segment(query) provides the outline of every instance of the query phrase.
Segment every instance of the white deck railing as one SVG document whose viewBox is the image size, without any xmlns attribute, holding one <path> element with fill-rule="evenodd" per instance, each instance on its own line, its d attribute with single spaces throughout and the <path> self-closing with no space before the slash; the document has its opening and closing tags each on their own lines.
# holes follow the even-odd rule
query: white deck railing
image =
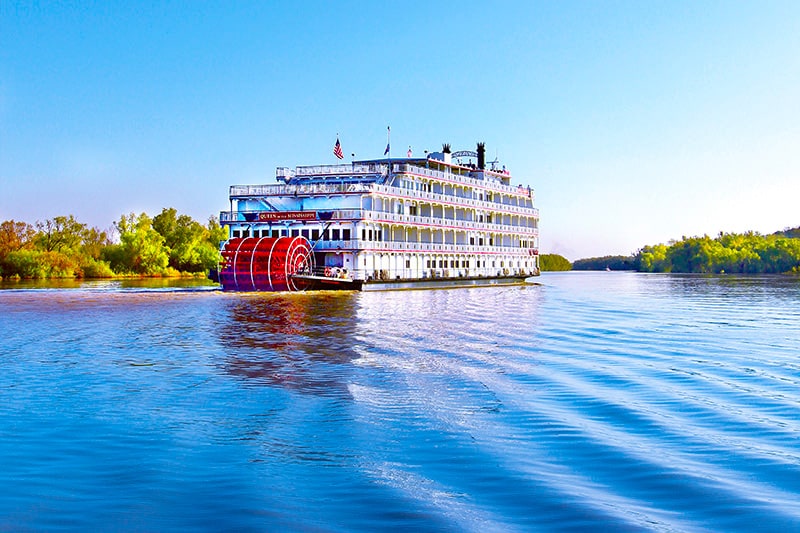
<svg viewBox="0 0 800 533">
<path fill-rule="evenodd" d="M 349 251 L 356 250 L 379 251 L 420 252 L 426 252 L 443 254 L 482 254 L 511 255 L 518 257 L 528 257 L 530 253 L 528 248 L 508 246 L 486 246 L 439 243 L 428 243 L 385 241 L 366 241 L 350 240 L 340 241 L 318 241 L 315 245 L 316 250 L 336 250 Z"/>
<path fill-rule="evenodd" d="M 483 222 L 451 219 L 413 215 L 388 213 L 368 210 L 351 209 L 347 210 L 333 210 L 331 220 L 346 221 L 371 221 L 378 223 L 401 224 L 401 225 L 459 229 L 465 231 L 486 231 L 498 233 L 516 233 L 531 236 L 535 236 L 539 234 L 538 228 L 518 225 L 511 225 Z M 220 222 L 224 223 L 241 222 L 257 222 L 258 214 L 262 211 L 227 211 L 220 213 Z"/>
</svg>

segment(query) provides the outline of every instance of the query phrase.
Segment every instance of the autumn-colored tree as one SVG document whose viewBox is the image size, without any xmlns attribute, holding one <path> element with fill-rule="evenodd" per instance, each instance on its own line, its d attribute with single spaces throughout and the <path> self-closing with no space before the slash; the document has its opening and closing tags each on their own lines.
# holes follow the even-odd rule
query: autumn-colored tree
<svg viewBox="0 0 800 533">
<path fill-rule="evenodd" d="M 19 222 L 12 220 L 7 220 L 0 223 L 0 260 L 10 252 L 32 248 L 36 231 L 31 225 L 24 222 Z"/>
</svg>

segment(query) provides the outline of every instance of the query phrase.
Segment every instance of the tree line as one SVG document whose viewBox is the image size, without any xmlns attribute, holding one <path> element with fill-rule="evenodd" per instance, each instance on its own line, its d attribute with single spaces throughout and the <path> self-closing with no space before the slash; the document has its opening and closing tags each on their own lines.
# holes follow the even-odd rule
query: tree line
<svg viewBox="0 0 800 533">
<path fill-rule="evenodd" d="M 734 233 L 720 233 L 714 238 L 707 236 L 683 237 L 677 241 L 671 241 L 667 244 L 646 245 L 630 256 L 609 256 L 580 259 L 572 263 L 562 256 L 554 254 L 542 254 L 540 261 L 542 271 L 567 270 L 632 270 L 642 272 L 687 273 L 800 273 L 800 227 L 765 235 L 756 232 Z"/>
<path fill-rule="evenodd" d="M 715 239 L 705 235 L 701 237 L 684 237 L 679 241 L 674 241 L 667 245 L 661 244 L 643 247 L 633 257 L 636 270 L 643 272 L 710 273 L 800 273 L 800 227 L 764 236 L 754 232 L 740 233 L 720 233 Z"/>
<path fill-rule="evenodd" d="M 572 270 L 636 270 L 635 258 L 631 256 L 618 256 L 608 256 L 579 259 L 572 263 Z"/>
<path fill-rule="evenodd" d="M 557 254 L 541 254 L 539 257 L 539 266 L 541 271 L 568 271 L 572 269 L 572 263 L 566 258 Z"/>
<path fill-rule="evenodd" d="M 175 276 L 203 273 L 219 265 L 219 243 L 227 238 L 227 233 L 214 216 L 204 226 L 187 215 L 179 215 L 174 208 L 164 208 L 160 214 L 152 218 L 145 213 L 122 215 L 109 231 L 104 231 L 77 221 L 73 215 L 56 217 L 32 224 L 11 220 L 0 223 L 0 279 L 93 278 L 104 278 L 124 276 Z"/>
</svg>

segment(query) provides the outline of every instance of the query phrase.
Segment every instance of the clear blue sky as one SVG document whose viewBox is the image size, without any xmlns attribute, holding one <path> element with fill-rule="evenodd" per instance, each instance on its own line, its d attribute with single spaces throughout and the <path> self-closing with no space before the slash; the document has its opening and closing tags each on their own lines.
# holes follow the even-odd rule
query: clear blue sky
<svg viewBox="0 0 800 533">
<path fill-rule="evenodd" d="M 387 125 L 391 125 L 393 154 L 439 149 L 447 141 L 456 149 L 472 149 L 476 141 L 486 141 L 488 155 L 507 165 L 517 182 L 534 187 L 541 212 L 541 249 L 571 258 L 632 252 L 641 246 L 697 234 L 753 230 L 767 233 L 800 224 L 800 1 L 466 2 L 131 2 L 127 1 L 23 2 L 0 0 L 0 218 L 30 222 L 73 213 L 80 222 L 106 229 L 124 213 L 145 211 L 153 216 L 168 206 L 202 221 L 228 207 L 228 185 L 274 183 L 275 167 L 337 162 L 331 152 L 338 132 L 347 157 L 382 157 Z"/>
</svg>

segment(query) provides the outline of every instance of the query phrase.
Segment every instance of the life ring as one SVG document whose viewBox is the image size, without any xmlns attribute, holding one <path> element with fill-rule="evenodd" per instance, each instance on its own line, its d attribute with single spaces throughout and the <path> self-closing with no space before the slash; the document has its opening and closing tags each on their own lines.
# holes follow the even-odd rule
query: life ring
<svg viewBox="0 0 800 533">
<path fill-rule="evenodd" d="M 332 271 L 330 267 L 325 267 L 324 271 L 324 275 L 327 277 L 329 277 L 332 275 Z"/>
</svg>

